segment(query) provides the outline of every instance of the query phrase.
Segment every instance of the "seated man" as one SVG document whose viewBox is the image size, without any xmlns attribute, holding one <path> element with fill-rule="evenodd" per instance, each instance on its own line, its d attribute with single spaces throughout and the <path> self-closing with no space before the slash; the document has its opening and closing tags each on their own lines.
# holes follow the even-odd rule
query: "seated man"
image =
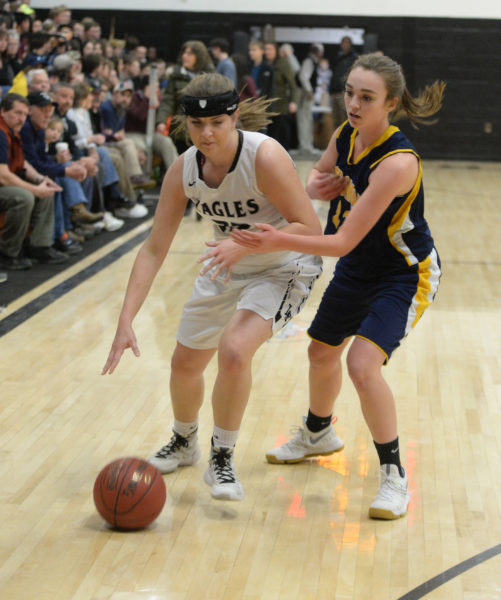
<svg viewBox="0 0 501 600">
<path fill-rule="evenodd" d="M 63 120 L 64 126 L 63 141 L 67 142 L 73 159 L 83 163 L 87 169 L 88 175 L 96 176 L 94 183 L 89 189 L 84 181 L 83 186 L 89 202 L 97 200 L 99 213 L 104 211 L 103 185 L 111 184 L 111 180 L 105 182 L 105 175 L 104 170 L 99 171 L 100 157 L 97 152 L 93 156 L 86 154 L 85 149 L 78 146 L 79 135 L 77 125 L 72 114 L 72 108 L 75 96 L 74 86 L 60 81 L 55 87 L 54 99 L 57 105 L 56 114 Z M 126 208 L 115 208 L 115 215 L 120 218 L 135 218 L 144 217 L 148 211 L 143 205 L 133 204 L 131 208 L 128 207 L 130 203 L 126 203 Z M 113 171 L 112 179 L 117 182 L 118 178 L 110 159 L 107 164 Z M 93 197 L 93 190 L 97 190 L 97 194 Z M 105 156 L 109 159 L 108 152 Z"/>
<path fill-rule="evenodd" d="M 140 187 L 151 187 L 156 184 L 149 180 L 142 172 L 138 157 L 138 152 L 133 142 L 125 135 L 125 117 L 127 109 L 130 104 L 134 90 L 132 82 L 127 80 L 116 85 L 113 90 L 112 98 L 103 102 L 100 107 L 102 127 L 102 133 L 105 135 L 107 144 L 119 149 L 122 154 L 133 185 Z"/>
<path fill-rule="evenodd" d="M 135 195 L 132 191 L 132 197 L 127 198 L 122 195 L 119 181 L 120 177 L 115 165 L 115 161 L 105 144 L 105 136 L 100 133 L 95 134 L 92 127 L 92 123 L 89 110 L 92 104 L 93 97 L 91 88 L 85 81 L 74 85 L 74 108 L 68 111 L 69 118 L 73 120 L 77 127 L 77 133 L 75 138 L 75 143 L 79 149 L 87 155 L 96 157 L 102 171 L 102 176 L 100 180 L 104 196 L 104 204 L 107 211 L 112 211 L 124 206 L 129 209 L 135 205 Z M 111 223 L 116 228 L 123 225 L 123 221 L 112 216 L 111 212 L 105 212 L 105 220 L 112 219 Z M 122 174 L 128 180 L 124 164 Z"/>
<path fill-rule="evenodd" d="M 125 131 L 128 138 L 132 139 L 137 148 L 145 153 L 147 149 L 146 144 L 146 136 L 147 120 L 150 103 L 150 93 L 149 76 L 141 76 L 139 83 L 139 88 L 133 95 L 125 117 Z M 178 156 L 177 150 L 171 138 L 156 131 L 153 133 L 152 150 L 161 156 L 166 171 Z M 159 90 L 157 82 L 156 90 L 153 91 L 153 105 L 158 104 L 158 96 Z"/>
<path fill-rule="evenodd" d="M 102 213 L 92 213 L 87 210 L 87 200 L 79 182 L 86 178 L 86 168 L 78 162 L 57 163 L 46 151 L 45 130 L 54 111 L 54 105 L 49 95 L 44 92 L 33 92 L 28 95 L 28 101 L 30 105 L 29 115 L 21 131 L 21 136 L 24 154 L 29 163 L 39 172 L 52 178 L 63 188 L 63 194 L 56 194 L 54 244 L 59 250 L 73 254 L 82 250 L 81 246 L 66 233 L 68 228 L 65 222 L 71 220 L 64 217 L 66 212 L 73 222 L 94 223 L 104 218 Z"/>
<path fill-rule="evenodd" d="M 85 155 L 75 144 L 75 139 L 77 136 L 77 127 L 73 120 L 69 118 L 68 113 L 73 106 L 74 96 L 73 88 L 71 84 L 63 82 L 59 82 L 54 87 L 53 96 L 56 107 L 55 114 L 63 121 L 64 129 L 62 140 L 67 143 L 72 160 L 77 161 L 85 167 L 86 171 L 86 176 L 82 183 L 82 187 L 87 198 L 88 202 L 88 207 L 92 208 L 94 197 L 94 190 L 100 188 L 99 184 L 96 180 L 98 173 L 98 168 L 97 159 Z M 102 206 L 102 198 L 97 197 L 97 202 L 100 213 Z"/>
<path fill-rule="evenodd" d="M 0 267 L 12 270 L 30 269 L 32 265 L 30 258 L 44 263 L 57 264 L 66 261 L 68 256 L 51 247 L 54 224 L 54 211 L 53 196 L 56 191 L 61 191 L 60 187 L 50 179 L 39 174 L 25 159 L 19 134 L 28 114 L 28 103 L 25 97 L 15 94 L 6 94 L 0 105 L 0 213 L 5 213 L 5 219 L 0 238 Z M 21 256 L 24 241 L 25 257 Z M 25 237 L 31 224 L 31 229 L 26 241 Z"/>
</svg>

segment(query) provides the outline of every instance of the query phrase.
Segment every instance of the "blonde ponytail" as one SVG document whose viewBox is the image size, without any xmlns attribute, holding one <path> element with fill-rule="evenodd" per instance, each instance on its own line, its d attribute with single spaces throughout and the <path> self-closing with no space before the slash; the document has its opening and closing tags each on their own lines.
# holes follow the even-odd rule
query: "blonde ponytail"
<svg viewBox="0 0 501 600">
<path fill-rule="evenodd" d="M 406 88 L 392 117 L 397 120 L 403 116 L 407 116 L 413 126 L 417 129 L 417 123 L 427 125 L 435 123 L 437 119 L 430 120 L 426 119 L 438 112 L 442 106 L 446 84 L 442 81 L 437 80 L 431 86 L 427 86 L 414 98 Z"/>
</svg>

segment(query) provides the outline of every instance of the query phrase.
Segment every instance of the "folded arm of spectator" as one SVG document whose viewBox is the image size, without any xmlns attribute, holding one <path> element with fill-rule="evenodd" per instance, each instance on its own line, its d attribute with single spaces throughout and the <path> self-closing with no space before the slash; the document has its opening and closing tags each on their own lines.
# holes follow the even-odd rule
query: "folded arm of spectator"
<svg viewBox="0 0 501 600">
<path fill-rule="evenodd" d="M 97 174 L 98 168 L 97 164 L 98 162 L 94 156 L 83 156 L 79 161 L 85 168 L 88 176 L 93 176 Z"/>
<path fill-rule="evenodd" d="M 52 190 L 52 194 L 57 191 L 62 191 L 62 188 L 54 181 L 48 176 L 44 176 L 40 173 L 26 160 L 25 161 L 24 166 L 27 180 L 34 183 L 38 189 L 42 184 L 48 189 Z M 35 194 L 39 196 L 39 193 Z"/>
<path fill-rule="evenodd" d="M 33 183 L 23 179 L 11 171 L 10 170 L 8 164 L 0 164 L 0 185 L 5 186 L 15 186 L 26 190 L 32 193 L 37 197 L 48 197 L 54 194 L 55 191 L 61 191 L 61 188 L 51 180 L 38 174 L 35 170 L 31 171 L 29 176 L 33 177 L 37 176 Z"/>
</svg>

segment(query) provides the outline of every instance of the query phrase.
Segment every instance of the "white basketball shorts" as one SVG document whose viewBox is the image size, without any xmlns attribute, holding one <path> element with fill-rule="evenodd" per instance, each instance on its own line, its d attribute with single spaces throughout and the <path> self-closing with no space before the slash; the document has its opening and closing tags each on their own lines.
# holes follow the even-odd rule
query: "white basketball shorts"
<svg viewBox="0 0 501 600">
<path fill-rule="evenodd" d="M 218 278 L 214 281 L 210 281 L 210 272 L 203 276 L 199 275 L 195 281 L 190 297 L 184 306 L 177 334 L 177 340 L 186 347 L 197 349 L 215 349 L 226 325 L 237 310 L 245 309 L 255 312 L 265 320 L 272 320 L 272 332 L 277 332 L 301 310 L 322 270 L 322 261 L 320 257 L 308 255 L 298 255 L 296 259 L 280 267 L 268 269 L 260 273 L 241 275 L 232 274 L 230 281 L 225 284 L 224 277 Z"/>
</svg>

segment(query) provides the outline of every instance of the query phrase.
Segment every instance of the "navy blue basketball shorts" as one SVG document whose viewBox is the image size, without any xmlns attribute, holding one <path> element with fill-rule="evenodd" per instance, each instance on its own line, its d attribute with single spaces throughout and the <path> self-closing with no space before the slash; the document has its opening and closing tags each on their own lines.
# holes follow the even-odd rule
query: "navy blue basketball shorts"
<svg viewBox="0 0 501 600">
<path fill-rule="evenodd" d="M 386 365 L 392 353 L 416 324 L 426 308 L 431 304 L 437 291 L 441 273 L 437 254 L 435 250 L 413 269 L 388 276 L 383 279 L 367 280 L 356 279 L 337 269 L 333 278 L 327 287 L 308 333 L 312 339 L 333 347 L 339 346 L 347 337 L 354 336 L 364 338 L 378 347 L 384 353 Z"/>
</svg>

